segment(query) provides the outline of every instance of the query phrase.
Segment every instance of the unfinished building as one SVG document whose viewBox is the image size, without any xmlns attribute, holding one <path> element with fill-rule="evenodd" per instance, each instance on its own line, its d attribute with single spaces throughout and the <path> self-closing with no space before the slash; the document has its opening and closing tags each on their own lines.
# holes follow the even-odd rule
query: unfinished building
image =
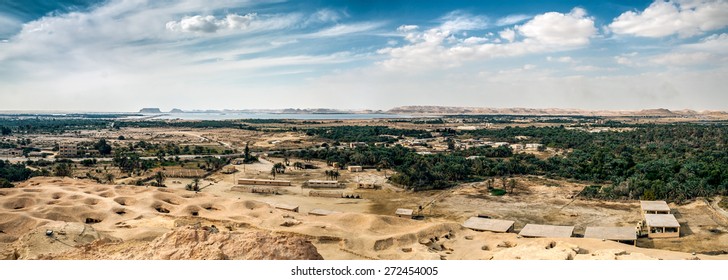
<svg viewBox="0 0 728 280">
<path fill-rule="evenodd" d="M 664 201 L 640 201 L 641 212 L 643 216 L 646 214 L 670 214 L 671 210 L 667 203 Z"/>
<path fill-rule="evenodd" d="M 286 204 L 280 203 L 270 203 L 271 206 L 277 209 L 279 209 L 294 212 L 299 212 L 299 206 Z"/>
<path fill-rule="evenodd" d="M 238 179 L 238 185 L 257 185 L 278 186 L 291 186 L 291 181 L 283 180 L 278 180 L 256 179 L 252 179 L 246 178 L 244 179 Z"/>
<path fill-rule="evenodd" d="M 509 232 L 513 230 L 514 225 L 514 221 L 494 219 L 485 218 L 477 217 L 471 217 L 462 224 L 462 226 L 473 230 L 480 231 L 505 232 Z"/>
<path fill-rule="evenodd" d="M 676 238 L 680 236 L 680 225 L 676 218 L 671 214 L 645 214 L 645 229 L 649 238 Z"/>
<path fill-rule="evenodd" d="M 231 188 L 232 191 L 236 191 L 252 193 L 267 194 L 280 194 L 280 192 L 278 188 L 267 186 L 235 186 Z"/>
<path fill-rule="evenodd" d="M 349 172 L 361 172 L 363 171 L 363 167 L 361 166 L 348 166 L 347 169 Z"/>
<path fill-rule="evenodd" d="M 334 181 L 314 180 L 308 180 L 305 185 L 305 187 L 314 188 L 339 188 L 341 187 L 338 181 Z"/>
<path fill-rule="evenodd" d="M 574 226 L 557 226 L 551 225 L 531 224 L 527 224 L 518 234 L 525 237 L 541 237 L 564 238 L 568 238 L 572 236 L 574 230 Z"/>
<path fill-rule="evenodd" d="M 632 227 L 587 227 L 585 231 L 584 237 L 597 239 L 610 240 L 620 242 L 624 242 L 629 243 L 636 246 L 637 235 L 636 230 Z"/>
<path fill-rule="evenodd" d="M 397 210 L 396 208 L 395 214 L 397 217 L 404 218 L 412 219 L 414 211 L 412 209 L 408 209 L 398 208 Z"/>
</svg>

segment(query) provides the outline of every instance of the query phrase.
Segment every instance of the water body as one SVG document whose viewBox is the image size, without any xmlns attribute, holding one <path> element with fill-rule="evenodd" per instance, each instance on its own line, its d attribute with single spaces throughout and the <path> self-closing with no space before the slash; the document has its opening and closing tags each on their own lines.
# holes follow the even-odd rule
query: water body
<svg viewBox="0 0 728 280">
<path fill-rule="evenodd" d="M 401 118 L 412 118 L 412 116 L 407 115 L 385 114 L 287 114 L 265 113 L 164 113 L 162 114 L 144 114 L 144 117 L 135 117 L 138 118 L 144 118 L 152 120 L 169 120 L 173 119 L 188 120 L 224 120 L 247 119 L 287 119 L 310 120 L 333 120 L 337 119 L 342 120 L 352 119 L 356 120 L 363 119 Z"/>
</svg>

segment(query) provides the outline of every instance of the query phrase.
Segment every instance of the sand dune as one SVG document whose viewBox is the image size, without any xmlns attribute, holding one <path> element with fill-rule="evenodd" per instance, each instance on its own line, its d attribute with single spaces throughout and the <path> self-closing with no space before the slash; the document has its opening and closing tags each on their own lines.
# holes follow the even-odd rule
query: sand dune
<svg viewBox="0 0 728 280">
<path fill-rule="evenodd" d="M 83 180 L 37 177 L 10 189 L 0 189 L 0 259 L 640 259 L 708 259 L 720 257 L 639 248 L 614 242 L 576 238 L 560 239 L 525 239 L 511 233 L 476 232 L 461 227 L 458 223 L 442 220 L 417 221 L 390 216 L 356 213 L 340 213 L 327 216 L 313 216 L 276 209 L 264 202 L 230 198 L 181 190 L 150 187 L 103 185 Z"/>
</svg>

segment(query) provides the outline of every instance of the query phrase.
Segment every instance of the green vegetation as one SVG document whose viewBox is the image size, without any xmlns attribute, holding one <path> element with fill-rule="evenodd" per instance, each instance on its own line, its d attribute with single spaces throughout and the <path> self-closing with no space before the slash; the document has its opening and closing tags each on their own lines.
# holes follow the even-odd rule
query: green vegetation
<svg viewBox="0 0 728 280">
<path fill-rule="evenodd" d="M 370 143 L 377 142 L 382 142 L 393 143 L 397 141 L 394 137 L 402 137 L 402 136 L 418 138 L 431 138 L 431 133 L 422 130 L 400 129 L 391 128 L 384 126 L 338 126 L 336 127 L 315 128 L 306 130 L 306 135 L 316 135 L 320 137 L 336 141 L 351 142 L 366 142 Z"/>
<path fill-rule="evenodd" d="M 501 148 L 479 148 L 445 154 L 419 155 L 412 150 L 397 146 L 389 148 L 373 147 L 339 150 L 332 149 L 304 150 L 293 154 L 301 159 L 315 158 L 338 163 L 342 166 L 349 164 L 373 166 L 385 161 L 398 172 L 389 179 L 393 182 L 417 190 L 449 187 L 458 182 L 505 176 L 530 174 L 558 178 L 568 178 L 599 183 L 603 187 L 591 187 L 584 191 L 584 196 L 605 199 L 664 199 L 674 201 L 682 201 L 701 196 L 728 194 L 728 152 L 725 138 L 728 133 L 728 126 L 682 124 L 677 125 L 651 125 L 625 132 L 613 132 L 591 133 L 559 127 L 544 127 L 508 128 L 500 130 L 480 130 L 463 133 L 503 141 L 516 141 L 515 136 L 523 135 L 531 137 L 529 141 L 539 142 L 555 148 L 572 149 L 566 156 L 554 156 L 543 160 L 529 154 L 513 154 Z M 468 160 L 465 156 L 480 156 Z"/>
<path fill-rule="evenodd" d="M 28 170 L 23 163 L 19 163 L 13 164 L 8 161 L 0 161 L 0 179 L 3 179 L 9 182 L 14 182 L 26 180 L 32 176 L 32 172 L 29 168 Z"/>
</svg>

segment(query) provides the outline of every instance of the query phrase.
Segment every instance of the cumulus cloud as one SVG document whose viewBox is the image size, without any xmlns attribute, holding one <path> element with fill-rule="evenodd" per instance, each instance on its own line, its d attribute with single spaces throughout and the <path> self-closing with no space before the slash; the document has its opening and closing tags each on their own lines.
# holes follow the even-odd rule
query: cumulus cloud
<svg viewBox="0 0 728 280">
<path fill-rule="evenodd" d="M 570 63 L 574 62 L 574 60 L 573 58 L 569 56 L 555 57 L 547 56 L 546 60 L 550 62 L 557 62 L 566 63 Z"/>
<path fill-rule="evenodd" d="M 580 8 L 574 8 L 570 13 L 566 14 L 551 12 L 536 16 L 531 20 L 523 25 L 516 28 L 519 32 L 530 39 L 549 45 L 572 46 L 579 46 L 587 44 L 590 38 L 596 34 L 597 30 L 595 27 L 593 18 L 589 17 L 584 9 Z"/>
<path fill-rule="evenodd" d="M 498 38 L 490 40 L 484 37 L 474 37 L 458 38 L 458 31 L 469 30 L 484 26 L 485 22 L 479 17 L 468 17 L 461 14 L 450 14 L 443 18 L 450 18 L 438 26 L 422 31 L 418 29 L 401 27 L 397 30 L 405 34 L 405 39 L 410 43 L 400 47 L 392 47 L 380 49 L 378 53 L 389 55 L 389 58 L 381 63 L 385 68 L 392 69 L 402 68 L 423 70 L 434 67 L 441 68 L 456 67 L 467 61 L 497 57 L 517 56 L 526 54 L 571 49 L 581 47 L 589 43 L 590 38 L 594 36 L 597 31 L 592 18 L 587 15 L 586 11 L 580 8 L 576 8 L 567 14 L 552 12 L 538 15 L 524 24 L 501 30 L 497 35 L 504 40 Z"/>
<path fill-rule="evenodd" d="M 285 28 L 290 26 L 299 21 L 300 16 L 294 14 L 284 15 L 275 15 L 264 17 L 260 17 L 255 12 L 243 15 L 233 14 L 229 14 L 224 17 L 219 19 L 210 15 L 204 16 L 200 15 L 184 17 L 178 21 L 170 21 L 165 24 L 166 28 L 171 31 L 193 32 L 206 33 L 214 33 L 220 30 L 269 30 Z"/>
<path fill-rule="evenodd" d="M 514 30 L 509 28 L 507 29 L 505 29 L 499 32 L 499 36 L 505 40 L 506 40 L 509 42 L 513 42 L 515 39 L 516 34 Z"/>
<path fill-rule="evenodd" d="M 705 32 L 719 29 L 728 26 L 728 1 L 720 0 L 671 1 L 667 1 L 657 0 L 644 10 L 640 12 L 630 11 L 624 13 L 613 20 L 609 27 L 614 34 L 623 34 L 644 37 L 652 37 L 654 38 L 668 36 L 676 34 L 682 37 L 691 37 Z"/>
</svg>

